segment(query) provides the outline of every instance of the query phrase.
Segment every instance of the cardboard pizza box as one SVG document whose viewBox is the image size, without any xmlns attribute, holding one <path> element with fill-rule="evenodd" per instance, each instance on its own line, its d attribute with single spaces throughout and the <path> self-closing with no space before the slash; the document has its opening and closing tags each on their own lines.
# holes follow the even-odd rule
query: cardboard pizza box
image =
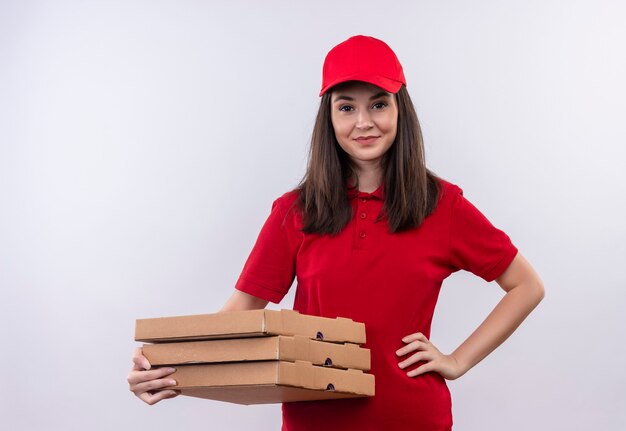
<svg viewBox="0 0 626 431">
<path fill-rule="evenodd" d="M 375 377 L 360 370 L 343 370 L 316 366 L 304 361 L 289 362 L 279 361 L 264 361 L 262 362 L 243 362 L 176 366 L 177 371 L 169 376 L 177 381 L 177 385 L 166 388 L 178 390 L 184 395 L 242 404 L 260 404 L 375 396 Z"/>
<path fill-rule="evenodd" d="M 270 310 L 262 309 L 258 310 L 235 311 L 196 315 L 140 319 L 136 320 L 135 340 L 149 343 L 229 338 L 253 337 L 275 335 L 303 335 L 309 338 L 332 342 L 364 344 L 366 340 L 364 324 L 355 322 L 349 319 L 339 317 L 334 319 L 300 314 L 292 310 Z"/>
<path fill-rule="evenodd" d="M 288 336 L 279 336 L 201 341 L 148 344 L 143 345 L 143 353 L 153 366 L 188 364 L 199 363 L 236 362 L 278 360 L 290 362 L 307 361 L 317 365 L 339 368 L 366 370 L 370 370 L 370 350 L 351 343 L 341 344 L 324 342 L 310 339 L 304 336 L 298 335 L 292 337 Z"/>
</svg>

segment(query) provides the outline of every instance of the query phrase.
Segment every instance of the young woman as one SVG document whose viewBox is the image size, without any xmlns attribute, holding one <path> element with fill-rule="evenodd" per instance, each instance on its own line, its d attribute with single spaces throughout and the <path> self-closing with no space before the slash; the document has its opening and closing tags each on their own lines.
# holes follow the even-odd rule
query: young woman
<svg viewBox="0 0 626 431">
<path fill-rule="evenodd" d="M 371 372 L 376 376 L 376 394 L 373 398 L 283 403 L 283 430 L 448 430 L 452 429 L 451 400 L 445 380 L 456 380 L 489 354 L 509 336 L 544 297 L 542 281 L 504 232 L 493 226 L 484 215 L 464 197 L 461 188 L 438 177 L 426 168 L 421 131 L 401 66 L 394 52 L 381 40 L 356 35 L 333 48 L 325 58 L 320 106 L 312 138 L 307 173 L 298 187 L 277 199 L 237 282 L 235 291 L 221 311 L 264 308 L 269 301 L 279 303 L 296 277 L 297 287 L 294 308 L 302 313 L 331 317 L 346 317 L 365 323 L 372 362 Z M 488 281 L 496 281 L 507 293 L 480 326 L 451 354 L 442 354 L 429 339 L 433 313 L 443 279 L 462 268 Z M 135 364 L 128 378 L 132 392 L 150 405 L 177 393 L 158 389 L 171 384 L 170 369 L 152 369 L 138 348 L 133 359 Z"/>
</svg>

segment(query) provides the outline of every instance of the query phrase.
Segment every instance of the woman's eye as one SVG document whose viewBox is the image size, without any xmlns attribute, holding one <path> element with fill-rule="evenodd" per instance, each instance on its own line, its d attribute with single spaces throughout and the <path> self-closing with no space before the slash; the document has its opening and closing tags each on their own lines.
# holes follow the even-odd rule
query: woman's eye
<svg viewBox="0 0 626 431">
<path fill-rule="evenodd" d="M 339 110 L 344 112 L 348 112 L 352 110 L 352 107 L 348 105 L 343 105 L 339 107 Z"/>
<path fill-rule="evenodd" d="M 375 109 L 381 109 L 387 106 L 387 104 L 383 102 L 378 102 L 371 106 Z"/>
</svg>

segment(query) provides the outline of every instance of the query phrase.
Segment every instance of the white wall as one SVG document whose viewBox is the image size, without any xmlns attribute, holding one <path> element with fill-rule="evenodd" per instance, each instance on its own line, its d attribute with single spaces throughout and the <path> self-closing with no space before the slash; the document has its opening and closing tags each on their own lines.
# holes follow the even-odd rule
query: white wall
<svg viewBox="0 0 626 431">
<path fill-rule="evenodd" d="M 130 366 L 134 318 L 214 312 L 227 298 L 274 198 L 294 186 L 303 173 L 308 141 L 317 107 L 323 57 L 332 46 L 354 34 L 369 34 L 386 40 L 399 56 L 424 129 L 429 167 L 464 188 L 466 196 L 511 237 L 544 279 L 547 295 L 537 310 L 503 346 L 458 381 L 450 382 L 456 430 L 620 430 L 626 428 L 624 359 L 626 227 L 625 206 L 626 6 L 620 1 L 411 1 L 401 2 L 349 1 L 1 1 L 0 6 L 0 371 L 0 415 L 11 430 L 128 429 L 279 429 L 279 406 L 246 407 L 182 397 L 149 408 L 131 395 L 125 379 Z M 503 294 L 495 283 L 488 284 L 468 273 L 457 273 L 445 282 L 433 325 L 432 341 L 446 352 L 453 350 L 489 312 Z M 290 308 L 292 294 L 275 308 Z"/>
</svg>

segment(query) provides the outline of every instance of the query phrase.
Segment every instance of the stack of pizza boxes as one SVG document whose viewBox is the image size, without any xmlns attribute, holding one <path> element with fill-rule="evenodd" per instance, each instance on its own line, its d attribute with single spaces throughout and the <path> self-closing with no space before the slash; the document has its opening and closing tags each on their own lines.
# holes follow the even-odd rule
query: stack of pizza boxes
<svg viewBox="0 0 626 431">
<path fill-rule="evenodd" d="M 250 310 L 198 315 L 142 319 L 136 321 L 135 340 L 148 343 L 143 345 L 143 352 L 153 367 L 172 366 L 177 369 L 171 376 L 178 384 L 166 389 L 175 389 L 185 395 L 243 404 L 257 404 L 374 396 L 374 376 L 366 372 L 370 369 L 370 350 L 359 346 L 365 342 L 365 325 L 345 318 L 333 319 L 306 315 L 290 310 Z"/>
</svg>

